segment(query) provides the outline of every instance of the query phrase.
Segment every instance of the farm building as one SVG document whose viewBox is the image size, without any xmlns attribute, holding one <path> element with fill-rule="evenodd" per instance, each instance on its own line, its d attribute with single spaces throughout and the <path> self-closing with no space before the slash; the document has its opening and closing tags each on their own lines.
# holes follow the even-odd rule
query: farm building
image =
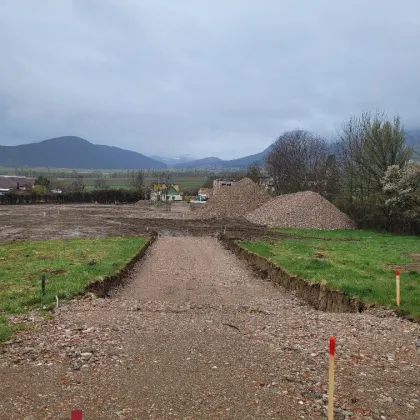
<svg viewBox="0 0 420 420">
<path fill-rule="evenodd" d="M 25 191 L 32 190 L 34 183 L 34 179 L 32 178 L 21 177 L 11 176 L 0 176 L 0 195 L 6 194 L 8 192 L 12 190 L 20 190 Z"/>
</svg>

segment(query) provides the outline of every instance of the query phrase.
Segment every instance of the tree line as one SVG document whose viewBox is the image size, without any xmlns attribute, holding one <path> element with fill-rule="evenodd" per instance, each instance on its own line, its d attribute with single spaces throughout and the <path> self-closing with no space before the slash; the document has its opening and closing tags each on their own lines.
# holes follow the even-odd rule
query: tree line
<svg viewBox="0 0 420 420">
<path fill-rule="evenodd" d="M 25 194 L 10 193 L 0 196 L 0 205 L 15 204 L 28 204 L 51 203 L 57 204 L 74 203 L 87 203 L 110 204 L 134 203 L 144 198 L 141 194 L 134 190 L 120 189 L 109 189 L 105 190 L 84 191 L 72 192 L 66 192 L 61 194 L 43 193 L 41 194 L 33 192 Z"/>
<path fill-rule="evenodd" d="M 276 195 L 285 194 L 308 190 L 318 192 L 336 205 L 356 221 L 362 227 L 412 233 L 420 233 L 420 166 L 412 160 L 414 151 L 407 145 L 404 130 L 399 118 L 388 119 L 385 114 L 364 112 L 361 116 L 351 118 L 343 123 L 333 143 L 328 143 L 325 139 L 306 130 L 296 130 L 283 133 L 275 142 L 272 150 L 267 156 L 264 163 L 265 169 L 272 178 Z M 247 171 L 255 176 L 256 164 Z"/>
<path fill-rule="evenodd" d="M 22 176 L 35 178 L 41 176 L 49 178 L 74 178 L 80 175 L 87 179 L 93 178 L 114 179 L 121 179 L 130 178 L 134 172 L 137 172 L 137 169 L 125 170 L 78 170 L 63 170 L 52 168 L 43 169 L 39 168 L 29 168 L 21 167 L 19 168 L 14 168 L 14 175 L 18 176 Z M 145 177 L 160 179 L 165 179 L 169 177 L 175 178 L 180 177 L 202 177 L 213 176 L 216 172 L 208 169 L 192 168 L 179 169 L 169 168 L 165 170 L 151 169 L 143 169 L 142 171 Z M 226 169 L 225 173 L 235 172 L 235 169 L 230 170 Z"/>
</svg>

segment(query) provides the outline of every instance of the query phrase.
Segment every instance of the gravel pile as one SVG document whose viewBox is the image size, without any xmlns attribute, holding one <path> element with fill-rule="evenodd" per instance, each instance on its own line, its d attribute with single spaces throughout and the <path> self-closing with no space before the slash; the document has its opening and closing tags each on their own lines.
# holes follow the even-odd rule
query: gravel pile
<svg viewBox="0 0 420 420">
<path fill-rule="evenodd" d="M 356 228 L 355 223 L 346 215 L 319 194 L 311 191 L 305 191 L 292 194 L 281 195 L 269 201 L 260 207 L 246 215 L 247 220 L 258 225 L 266 225 L 270 227 L 301 228 L 330 230 Z"/>
<path fill-rule="evenodd" d="M 196 212 L 196 218 L 213 218 L 236 217 L 241 217 L 256 209 L 266 202 L 270 200 L 270 196 L 249 178 L 243 178 L 243 179 L 229 187 L 224 187 L 215 195 L 210 197 L 204 208 Z"/>
</svg>

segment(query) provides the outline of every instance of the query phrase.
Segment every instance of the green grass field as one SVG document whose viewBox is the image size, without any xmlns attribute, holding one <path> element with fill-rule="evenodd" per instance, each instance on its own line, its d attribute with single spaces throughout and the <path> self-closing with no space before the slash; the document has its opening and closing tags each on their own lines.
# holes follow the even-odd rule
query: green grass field
<svg viewBox="0 0 420 420">
<path fill-rule="evenodd" d="M 23 242 L 0 243 L 0 341 L 7 339 L 15 327 L 7 324 L 7 316 L 13 314 L 20 314 L 36 308 L 51 307 L 55 304 L 55 295 L 60 299 L 69 299 L 83 292 L 84 288 L 91 280 L 118 272 L 133 258 L 146 243 L 146 238 L 111 238 L 109 239 L 82 239 L 63 241 Z M 46 294 L 42 297 L 41 288 L 41 275 L 46 274 Z"/>
<path fill-rule="evenodd" d="M 107 187 L 117 189 L 131 189 L 132 187 L 127 179 L 123 178 L 104 178 L 107 185 Z M 95 189 L 95 182 L 98 178 L 84 178 L 83 182 L 87 191 L 91 191 Z M 58 180 L 64 185 L 67 186 L 73 183 L 76 180 L 73 178 L 62 178 Z"/>
<path fill-rule="evenodd" d="M 340 289 L 352 296 L 358 296 L 367 302 L 396 309 L 395 296 L 395 268 L 401 268 L 401 301 L 400 312 L 420 320 L 420 237 L 391 235 L 358 230 L 338 231 L 281 230 L 282 232 L 303 236 L 306 239 L 286 239 L 272 243 L 262 242 L 241 242 L 241 245 L 252 252 L 259 254 L 285 268 L 288 272 L 309 280 L 316 281 L 327 280 L 330 287 Z"/>
</svg>

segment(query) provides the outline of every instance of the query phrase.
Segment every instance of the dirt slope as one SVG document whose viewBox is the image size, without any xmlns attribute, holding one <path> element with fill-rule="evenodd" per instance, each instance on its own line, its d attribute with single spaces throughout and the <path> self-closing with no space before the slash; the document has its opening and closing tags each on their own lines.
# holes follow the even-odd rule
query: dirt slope
<svg viewBox="0 0 420 420">
<path fill-rule="evenodd" d="M 149 257 L 133 272 L 131 284 L 111 298 L 75 301 L 57 310 L 53 319 L 33 323 L 39 327 L 38 333 L 26 332 L 16 337 L 0 358 L 0 419 L 68 419 L 71 408 L 82 408 L 86 419 L 225 419 L 304 419 L 321 418 L 327 386 L 327 343 L 330 333 L 337 336 L 337 420 L 353 412 L 355 418 L 415 419 L 415 410 L 420 408 L 419 381 L 420 349 L 415 346 L 420 333 L 420 326 L 382 313 L 348 314 L 327 314 L 312 309 L 268 282 L 255 278 L 240 261 L 221 247 L 214 238 L 161 237 L 152 248 Z"/>
</svg>

